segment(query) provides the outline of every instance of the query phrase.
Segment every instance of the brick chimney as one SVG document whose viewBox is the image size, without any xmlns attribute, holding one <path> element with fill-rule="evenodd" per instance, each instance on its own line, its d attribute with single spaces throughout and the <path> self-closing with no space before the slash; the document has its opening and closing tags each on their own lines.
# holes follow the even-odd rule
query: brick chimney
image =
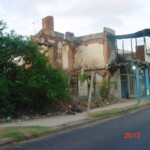
<svg viewBox="0 0 150 150">
<path fill-rule="evenodd" d="M 42 28 L 44 31 L 46 35 L 53 35 L 54 29 L 54 21 L 53 16 L 48 16 L 42 19 Z"/>
</svg>

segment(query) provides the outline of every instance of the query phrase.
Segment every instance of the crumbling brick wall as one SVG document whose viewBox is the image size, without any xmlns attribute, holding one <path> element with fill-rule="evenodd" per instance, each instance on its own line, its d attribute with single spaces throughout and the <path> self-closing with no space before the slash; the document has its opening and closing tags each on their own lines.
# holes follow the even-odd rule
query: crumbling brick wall
<svg viewBox="0 0 150 150">
<path fill-rule="evenodd" d="M 48 56 L 49 60 L 53 67 L 59 67 L 63 68 L 68 76 L 72 75 L 73 76 L 77 78 L 77 83 L 73 85 L 74 90 L 73 91 L 78 91 L 73 93 L 79 93 L 78 90 L 79 89 L 75 90 L 75 87 L 80 89 L 80 85 L 79 82 L 78 77 L 77 77 L 80 72 L 81 69 L 85 69 L 89 76 L 90 78 L 91 72 L 92 71 L 98 71 L 98 74 L 103 76 L 103 79 L 108 79 L 110 78 L 110 74 L 108 69 L 110 65 L 114 63 L 116 55 L 115 48 L 115 43 L 114 39 L 109 38 L 108 34 L 115 34 L 113 30 L 106 28 L 105 28 L 103 32 L 89 35 L 80 37 L 75 37 L 73 33 L 69 32 L 66 32 L 65 37 L 64 39 L 64 34 L 54 31 L 54 19 L 51 15 L 42 19 L 42 29 L 37 34 L 32 37 L 37 44 L 40 48 L 42 50 L 46 49 L 46 56 Z M 94 90 L 95 90 L 99 91 L 96 89 L 98 83 L 94 82 Z M 88 90 L 88 83 L 84 88 Z M 93 80 L 96 81 L 96 79 Z M 86 93 L 88 92 L 83 92 Z"/>
</svg>

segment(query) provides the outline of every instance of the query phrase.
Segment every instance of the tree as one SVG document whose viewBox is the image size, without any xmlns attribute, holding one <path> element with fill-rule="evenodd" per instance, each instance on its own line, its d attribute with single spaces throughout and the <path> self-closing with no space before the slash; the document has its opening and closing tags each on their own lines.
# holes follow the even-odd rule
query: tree
<svg viewBox="0 0 150 150">
<path fill-rule="evenodd" d="M 23 109 L 42 112 L 46 113 L 51 106 L 58 101 L 64 100 L 68 96 L 67 86 L 68 86 L 66 77 L 63 71 L 60 69 L 53 68 L 49 63 L 47 57 L 43 54 L 41 54 L 38 48 L 35 44 L 30 38 L 18 35 L 13 31 L 9 33 L 4 33 L 4 29 L 6 28 L 5 24 L 0 20 L 0 116 L 7 115 L 12 115 L 18 110 Z"/>
</svg>

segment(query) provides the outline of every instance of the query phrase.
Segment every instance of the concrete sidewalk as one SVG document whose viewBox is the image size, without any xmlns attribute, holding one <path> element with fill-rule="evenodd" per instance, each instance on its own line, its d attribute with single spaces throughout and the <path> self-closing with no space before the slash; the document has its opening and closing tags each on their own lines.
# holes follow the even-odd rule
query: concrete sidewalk
<svg viewBox="0 0 150 150">
<path fill-rule="evenodd" d="M 0 124 L 0 128 L 12 126 L 49 126 L 53 128 L 55 132 L 54 133 L 62 131 L 67 129 L 71 127 L 75 127 L 80 126 L 84 124 L 89 123 L 95 121 L 92 119 L 86 119 L 86 112 L 82 112 L 84 113 L 79 113 L 75 115 L 56 116 L 54 117 L 45 118 L 30 120 L 28 121 L 16 122 Z M 108 111 L 116 109 L 122 109 L 127 108 L 133 106 L 137 106 L 137 101 L 135 99 L 131 99 L 124 102 L 117 103 L 112 105 L 110 105 L 100 108 L 93 109 L 89 112 L 92 113 L 99 112 Z M 6 138 L 8 137 L 2 137 L 4 138 L 0 138 L 0 146 L 15 142 L 19 142 L 18 141 L 16 138 L 12 137 Z M 150 104 L 150 101 L 143 100 L 146 98 L 143 98 L 140 105 L 139 103 L 138 105 L 143 106 L 141 105 L 146 105 Z M 24 135 L 24 140 L 27 139 L 36 138 L 31 134 L 27 135 Z M 42 134 L 42 132 L 40 136 L 44 135 Z"/>
<path fill-rule="evenodd" d="M 79 113 L 75 115 L 56 116 L 47 118 L 43 118 L 31 120 L 18 122 L 14 122 L 10 123 L 0 124 L 0 127 L 17 126 L 45 126 L 54 127 L 65 124 L 69 124 L 73 122 L 80 122 L 86 119 L 86 112 L 82 112 L 84 113 Z M 137 103 L 138 102 L 134 99 L 129 99 L 131 100 L 127 100 L 124 102 L 122 102 L 110 105 L 100 108 L 91 109 L 90 112 L 91 113 L 107 111 L 115 109 L 123 108 L 136 105 Z M 147 100 L 142 99 L 141 104 L 138 105 L 145 105 L 149 103 L 150 101 L 145 101 Z"/>
</svg>

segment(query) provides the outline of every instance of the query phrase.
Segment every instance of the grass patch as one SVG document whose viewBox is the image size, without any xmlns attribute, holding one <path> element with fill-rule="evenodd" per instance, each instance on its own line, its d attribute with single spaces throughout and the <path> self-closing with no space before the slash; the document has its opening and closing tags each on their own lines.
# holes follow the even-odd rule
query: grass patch
<svg viewBox="0 0 150 150">
<path fill-rule="evenodd" d="M 36 132 L 38 131 L 31 132 L 31 134 L 33 137 L 37 137 L 41 135 L 42 134 L 47 134 L 54 133 L 54 130 L 45 130 L 42 132 Z"/>
<path fill-rule="evenodd" d="M 33 131 L 35 132 L 31 132 L 31 135 L 34 137 L 38 137 L 40 133 Z"/>
<path fill-rule="evenodd" d="M 23 134 L 21 133 L 23 132 L 11 132 L 3 134 L 4 137 L 12 137 L 18 140 L 23 140 L 24 138 Z"/>
<path fill-rule="evenodd" d="M 28 128 L 33 129 L 43 129 L 41 130 L 46 129 L 50 128 L 50 127 L 38 126 L 27 126 Z M 24 128 L 26 128 L 25 126 Z"/>
<path fill-rule="evenodd" d="M 118 115 L 126 113 L 137 109 L 141 107 L 142 106 L 135 106 L 121 110 L 119 109 L 120 110 L 116 110 L 104 112 L 93 114 L 92 117 L 99 118 L 106 118 Z"/>
<path fill-rule="evenodd" d="M 56 131 L 54 130 L 47 130 L 43 133 L 51 134 L 49 133 L 54 133 Z"/>
<path fill-rule="evenodd" d="M 65 124 L 65 123 L 60 126 L 65 127 L 69 126 L 67 125 L 69 124 Z"/>
<path fill-rule="evenodd" d="M 8 127 L 0 128 L 0 138 L 5 137 L 12 137 L 18 140 L 22 140 L 25 139 L 26 135 L 31 135 L 32 137 L 36 137 L 42 134 L 46 134 L 53 133 L 54 131 L 51 127 L 37 126 L 20 126 L 18 127 Z"/>
<path fill-rule="evenodd" d="M 128 108 L 129 111 L 135 110 L 141 107 L 142 106 L 136 106 Z"/>
</svg>

